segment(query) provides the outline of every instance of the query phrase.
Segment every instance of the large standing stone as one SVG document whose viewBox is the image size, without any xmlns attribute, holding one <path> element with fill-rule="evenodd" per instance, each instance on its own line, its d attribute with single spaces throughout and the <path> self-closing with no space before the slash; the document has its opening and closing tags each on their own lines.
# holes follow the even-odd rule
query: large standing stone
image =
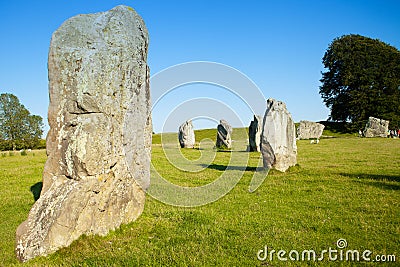
<svg viewBox="0 0 400 267">
<path fill-rule="evenodd" d="M 267 108 L 264 116 L 263 129 L 261 136 L 261 150 L 263 158 L 263 162 L 264 168 L 274 168 L 280 171 L 284 172 L 291 166 L 297 165 L 297 151 L 295 130 L 295 126 L 291 116 L 286 107 L 285 103 L 271 99 L 267 99 Z"/>
<path fill-rule="evenodd" d="M 253 121 L 251 121 L 249 128 L 249 151 L 252 152 L 257 151 L 255 152 L 260 152 L 261 133 L 262 131 L 262 121 L 261 116 L 257 115 L 254 115 L 254 117 Z"/>
<path fill-rule="evenodd" d="M 193 127 L 192 122 L 193 121 L 189 120 L 185 122 L 179 127 L 179 130 L 178 137 L 181 148 L 193 148 L 195 144 L 195 135 Z"/>
<path fill-rule="evenodd" d="M 216 147 L 220 149 L 231 149 L 232 143 L 231 136 L 232 132 L 232 128 L 227 121 L 226 121 L 222 119 L 221 118 L 220 123 L 217 127 L 217 134 Z"/>
<path fill-rule="evenodd" d="M 297 137 L 300 139 L 319 139 L 322 135 L 325 126 L 322 124 L 314 122 L 308 121 L 300 121 L 299 127 L 297 129 Z"/>
<path fill-rule="evenodd" d="M 149 84 L 149 70 L 147 64 L 148 34 L 144 23 L 139 15 L 131 8 L 124 6 L 118 6 L 107 12 L 76 16 L 66 21 L 54 33 L 51 41 L 48 61 L 50 102 L 48 116 L 50 128 L 47 138 L 47 147 L 48 159 L 44 167 L 42 192 L 40 197 L 33 206 L 26 221 L 17 228 L 16 253 L 19 260 L 25 261 L 40 255 L 46 255 L 70 244 L 80 236 L 94 234 L 105 235 L 111 230 L 136 219 L 143 210 L 145 198 L 145 189 L 149 186 L 150 174 L 151 140 L 151 110 Z"/>
<path fill-rule="evenodd" d="M 372 117 L 369 117 L 369 118 L 368 122 L 367 122 L 363 133 L 365 137 L 387 137 L 389 126 L 389 121 Z"/>
</svg>

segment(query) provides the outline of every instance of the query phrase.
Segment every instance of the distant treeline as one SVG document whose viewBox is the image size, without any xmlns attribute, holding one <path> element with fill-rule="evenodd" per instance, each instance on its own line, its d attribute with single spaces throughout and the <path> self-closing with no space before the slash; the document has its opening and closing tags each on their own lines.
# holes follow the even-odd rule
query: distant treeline
<svg viewBox="0 0 400 267">
<path fill-rule="evenodd" d="M 31 114 L 19 100 L 17 96 L 9 93 L 2 93 L 0 96 L 0 151 L 9 150 L 36 149 L 45 148 L 46 141 L 41 139 L 43 132 L 43 120 L 40 116 Z"/>
<path fill-rule="evenodd" d="M 12 140 L 14 141 L 0 139 L 0 151 L 23 150 L 21 149 L 45 149 L 46 147 L 46 140 L 42 139 L 32 140 Z"/>
</svg>

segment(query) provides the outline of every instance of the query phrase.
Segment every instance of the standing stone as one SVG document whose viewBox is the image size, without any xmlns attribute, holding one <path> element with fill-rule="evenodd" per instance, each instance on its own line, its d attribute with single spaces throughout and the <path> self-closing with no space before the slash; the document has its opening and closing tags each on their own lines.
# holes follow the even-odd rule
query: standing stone
<svg viewBox="0 0 400 267">
<path fill-rule="evenodd" d="M 325 127 L 324 125 L 319 123 L 308 121 L 300 121 L 299 127 L 297 129 L 297 137 L 300 139 L 319 139 L 322 135 L 323 131 Z"/>
<path fill-rule="evenodd" d="M 232 132 L 232 128 L 227 121 L 226 121 L 222 119 L 217 127 L 217 134 L 216 147 L 219 149 L 231 149 L 232 143 L 231 136 Z"/>
<path fill-rule="evenodd" d="M 181 148 L 194 148 L 195 142 L 195 134 L 193 128 L 192 121 L 190 120 L 188 120 L 179 127 L 179 130 L 178 137 Z"/>
<path fill-rule="evenodd" d="M 118 6 L 107 12 L 76 16 L 63 23 L 59 29 L 54 32 L 51 41 L 48 61 L 50 102 L 48 116 L 50 128 L 47 138 L 47 147 L 48 159 L 44 167 L 42 192 L 40 197 L 29 212 L 28 219 L 17 228 L 16 255 L 20 261 L 26 261 L 37 256 L 43 256 L 69 245 L 80 236 L 94 234 L 103 235 L 125 223 L 132 222 L 140 215 L 144 207 L 145 193 L 150 181 L 151 131 L 151 109 L 149 83 L 149 69 L 147 65 L 148 35 L 144 22 L 133 9 L 125 6 Z"/>
<path fill-rule="evenodd" d="M 267 108 L 264 116 L 263 129 L 261 136 L 261 150 L 263 158 L 263 162 L 264 168 L 274 168 L 280 171 L 284 172 L 291 166 L 297 165 L 297 151 L 295 130 L 295 126 L 291 116 L 286 107 L 285 103 L 271 99 L 267 99 Z"/>
<path fill-rule="evenodd" d="M 251 121 L 249 128 L 249 151 L 252 152 L 257 151 L 255 152 L 260 152 L 261 133 L 262 131 L 262 121 L 261 116 L 257 115 L 254 115 L 254 117 L 253 121 Z"/>
<path fill-rule="evenodd" d="M 387 137 L 389 126 L 389 121 L 372 117 L 369 117 L 369 118 L 368 122 L 367 122 L 363 133 L 365 137 Z"/>
</svg>

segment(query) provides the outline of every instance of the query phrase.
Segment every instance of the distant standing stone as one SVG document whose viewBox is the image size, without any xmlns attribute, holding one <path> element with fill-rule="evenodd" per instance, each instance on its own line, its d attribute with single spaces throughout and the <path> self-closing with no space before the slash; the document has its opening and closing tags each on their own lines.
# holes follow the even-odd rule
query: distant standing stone
<svg viewBox="0 0 400 267">
<path fill-rule="evenodd" d="M 181 148 L 193 148 L 195 144 L 195 135 L 193 127 L 192 122 L 191 120 L 188 120 L 179 127 L 179 130 L 178 137 Z"/>
<path fill-rule="evenodd" d="M 35 203 L 30 211 L 27 220 L 17 228 L 16 253 L 19 260 L 24 262 L 37 256 L 44 256 L 70 244 L 81 236 L 94 234 L 103 235 L 125 223 L 133 222 L 143 211 L 145 199 L 145 192 L 150 182 L 151 137 L 152 130 L 149 79 L 149 69 L 147 64 L 148 32 L 142 19 L 131 7 L 118 6 L 107 12 L 76 16 L 67 20 L 52 35 L 48 61 L 50 102 L 48 116 L 50 128 L 47 138 L 47 151 L 48 155 L 43 174 L 43 186 L 40 197 Z"/>
<path fill-rule="evenodd" d="M 387 137 L 389 126 L 389 121 L 377 118 L 371 117 L 370 116 L 368 121 L 369 122 L 367 122 L 363 133 L 365 137 Z"/>
<path fill-rule="evenodd" d="M 260 152 L 261 135 L 262 129 L 262 120 L 261 116 L 257 115 L 254 115 L 254 117 L 253 121 L 251 121 L 249 128 L 249 151 L 252 152 L 257 151 L 255 152 Z"/>
<path fill-rule="evenodd" d="M 299 127 L 297 129 L 297 137 L 300 139 L 319 139 L 322 135 L 325 126 L 323 124 L 309 121 L 300 121 Z"/>
<path fill-rule="evenodd" d="M 222 119 L 217 127 L 217 134 L 216 147 L 220 149 L 231 149 L 232 143 L 231 136 L 232 132 L 232 128 L 227 121 L 226 121 Z"/>
<path fill-rule="evenodd" d="M 271 99 L 267 99 L 267 108 L 264 117 L 262 134 L 261 135 L 261 150 L 263 158 L 263 162 L 264 168 L 274 168 L 280 171 L 284 172 L 291 166 L 297 165 L 297 151 L 295 130 L 295 126 L 291 116 L 286 107 L 285 103 Z"/>
</svg>

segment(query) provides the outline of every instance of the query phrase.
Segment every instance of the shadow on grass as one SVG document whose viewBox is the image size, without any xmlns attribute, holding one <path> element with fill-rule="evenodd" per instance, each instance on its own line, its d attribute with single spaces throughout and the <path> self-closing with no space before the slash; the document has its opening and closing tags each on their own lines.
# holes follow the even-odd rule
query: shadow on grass
<svg viewBox="0 0 400 267">
<path fill-rule="evenodd" d="M 41 192 L 43 184 L 42 182 L 39 182 L 30 187 L 30 191 L 32 192 L 35 202 L 36 201 L 39 199 Z"/>
<path fill-rule="evenodd" d="M 342 173 L 338 173 L 342 176 L 343 176 L 355 179 L 369 179 L 379 181 L 391 181 L 400 182 L 400 176 L 390 175 L 369 174 L 360 174 Z"/>
<path fill-rule="evenodd" d="M 390 190 L 400 190 L 400 185 L 387 182 L 400 182 L 400 176 L 390 175 L 365 174 L 358 174 L 340 173 L 340 175 L 351 178 L 359 182 L 375 186 L 379 188 Z"/>
<path fill-rule="evenodd" d="M 243 171 L 255 172 L 256 171 L 266 171 L 266 169 L 262 167 L 258 167 L 240 166 L 232 166 L 217 164 L 200 164 L 201 167 L 215 170 L 220 171 L 230 170 Z M 301 168 L 297 163 L 296 166 L 293 166 L 289 168 L 286 172 L 282 172 L 274 169 L 269 169 L 269 174 L 277 174 L 281 175 L 300 172 Z"/>
<path fill-rule="evenodd" d="M 245 171 L 249 171 L 253 172 L 256 171 L 260 171 L 264 169 L 262 168 L 253 167 L 245 166 L 231 166 L 216 164 L 200 164 L 201 167 L 206 168 L 207 168 L 219 171 L 232 170 Z"/>
</svg>

